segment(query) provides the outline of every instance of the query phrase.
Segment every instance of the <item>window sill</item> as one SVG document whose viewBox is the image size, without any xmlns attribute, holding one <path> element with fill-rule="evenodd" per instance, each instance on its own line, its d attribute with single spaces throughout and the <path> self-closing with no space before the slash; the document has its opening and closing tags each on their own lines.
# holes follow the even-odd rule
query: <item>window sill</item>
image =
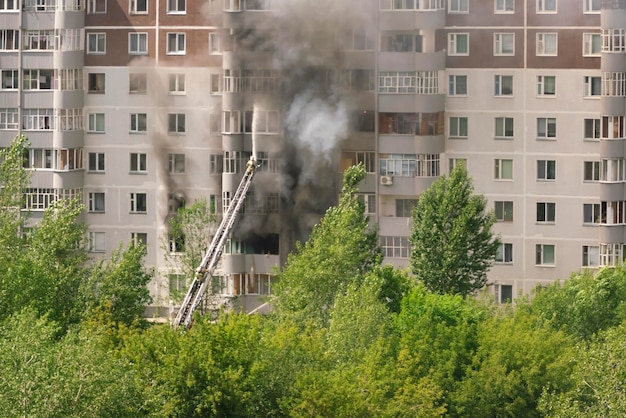
<svg viewBox="0 0 626 418">
<path fill-rule="evenodd" d="M 147 131 L 129 131 L 129 134 L 134 135 L 146 135 L 147 133 Z"/>
<path fill-rule="evenodd" d="M 104 211 L 88 211 L 89 214 L 103 214 L 106 212 Z"/>
<path fill-rule="evenodd" d="M 469 138 L 466 136 L 449 136 L 448 139 L 451 140 L 466 140 Z"/>
<path fill-rule="evenodd" d="M 494 181 L 499 182 L 511 182 L 513 181 L 512 177 L 511 179 L 500 179 L 496 178 L 495 180 L 494 178 Z"/>
<path fill-rule="evenodd" d="M 101 135 L 105 134 L 105 131 L 86 131 L 87 134 L 92 134 Z"/>
<path fill-rule="evenodd" d="M 132 212 L 133 211 L 129 212 L 129 214 L 134 215 L 146 215 L 147 213 L 147 211 L 138 211 Z"/>
<path fill-rule="evenodd" d="M 536 264 L 535 266 L 539 268 L 554 268 L 557 266 L 554 264 Z"/>
<path fill-rule="evenodd" d="M 512 266 L 514 265 L 513 261 L 494 261 L 494 265 Z"/>
<path fill-rule="evenodd" d="M 186 55 L 186 51 L 179 52 L 175 51 L 169 51 L 165 53 L 167 54 L 165 55 L 172 56 L 184 56 Z"/>
<path fill-rule="evenodd" d="M 501 137 L 498 136 L 494 137 L 494 140 L 503 141 L 513 141 L 514 139 L 514 137 Z"/>
<path fill-rule="evenodd" d="M 140 51 L 136 52 L 130 51 L 127 53 L 132 56 L 144 56 L 148 55 L 148 51 Z"/>
<path fill-rule="evenodd" d="M 129 171 L 129 174 L 132 175 L 147 175 L 147 171 Z"/>
<path fill-rule="evenodd" d="M 177 91 L 170 91 L 169 90 L 168 95 L 173 96 L 186 96 L 186 91 L 179 92 Z"/>
<path fill-rule="evenodd" d="M 87 172 L 88 174 L 92 174 L 103 175 L 107 173 L 103 170 L 88 170 Z"/>
<path fill-rule="evenodd" d="M 93 51 L 88 51 L 87 50 L 86 55 L 106 55 L 106 50 L 105 52 Z"/>
</svg>

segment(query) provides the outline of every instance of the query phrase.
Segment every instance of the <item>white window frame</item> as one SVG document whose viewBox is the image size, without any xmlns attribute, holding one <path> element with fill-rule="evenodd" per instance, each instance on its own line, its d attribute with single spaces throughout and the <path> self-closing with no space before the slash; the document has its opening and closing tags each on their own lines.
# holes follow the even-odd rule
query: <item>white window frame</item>
<svg viewBox="0 0 626 418">
<path fill-rule="evenodd" d="M 536 224 L 556 224 L 556 202 L 536 202 Z M 540 215 L 542 218 L 544 219 L 540 219 Z"/>
<path fill-rule="evenodd" d="M 449 119 L 448 131 L 449 133 L 449 138 L 454 139 L 467 139 L 469 127 L 468 126 L 468 117 L 464 116 L 450 116 Z"/>
<path fill-rule="evenodd" d="M 543 140 L 552 141 L 556 140 L 557 136 L 557 119 L 553 117 L 541 117 L 537 119 L 537 140 Z M 549 128 L 552 126 L 554 127 L 553 131 Z"/>
<path fill-rule="evenodd" d="M 17 90 L 19 87 L 20 78 L 19 75 L 20 71 L 17 69 L 2 69 L 0 73 L 1 75 L 1 82 L 0 89 L 5 90 Z"/>
<path fill-rule="evenodd" d="M 602 224 L 602 212 L 601 207 L 603 206 L 599 203 L 583 203 L 583 225 L 587 225 Z"/>
<path fill-rule="evenodd" d="M 87 14 L 106 14 L 107 12 L 107 0 L 87 0 Z M 98 6 L 103 6 L 103 9 L 98 9 Z"/>
<path fill-rule="evenodd" d="M 515 10 L 515 0 L 494 0 L 494 13 L 497 14 L 513 14 Z"/>
<path fill-rule="evenodd" d="M 168 156 L 168 172 L 171 174 L 185 174 L 186 157 L 185 154 L 177 153 L 169 153 Z"/>
<path fill-rule="evenodd" d="M 87 78 L 87 94 L 104 94 L 106 91 L 106 73 L 88 73 Z"/>
<path fill-rule="evenodd" d="M 493 52 L 494 56 L 515 56 L 515 33 L 494 33 L 494 47 Z M 512 37 L 511 46 L 511 51 L 503 51 L 503 45 L 505 44 L 504 39 L 506 37 Z"/>
<path fill-rule="evenodd" d="M 586 14 L 600 14 L 601 12 L 601 0 L 583 0 L 583 12 Z M 595 4 L 596 9 L 595 7 L 594 9 L 594 2 Z"/>
<path fill-rule="evenodd" d="M 89 252 L 102 253 L 106 252 L 106 232 L 101 232 L 89 231 Z"/>
<path fill-rule="evenodd" d="M 553 244 L 536 244 L 535 249 L 535 265 L 542 267 L 554 267 L 556 264 L 556 246 Z M 551 248 L 552 256 L 552 260 L 546 260 L 546 249 Z"/>
<path fill-rule="evenodd" d="M 461 164 L 467 168 L 468 166 L 467 158 L 449 158 L 448 161 L 448 173 L 451 174 L 453 170 L 457 165 Z"/>
<path fill-rule="evenodd" d="M 451 14 L 465 14 L 469 13 L 469 0 L 448 0 L 448 13 Z"/>
<path fill-rule="evenodd" d="M 556 14 L 558 11 L 558 0 L 537 0 L 536 3 L 536 10 L 538 14 Z M 555 3 L 552 9 L 551 3 Z"/>
<path fill-rule="evenodd" d="M 144 232 L 131 232 L 130 240 L 136 245 L 140 243 L 146 246 L 148 245 L 148 233 Z"/>
<path fill-rule="evenodd" d="M 461 74 L 451 74 L 449 77 L 448 89 L 449 87 L 448 94 L 450 96 L 460 96 L 462 97 L 467 96 L 468 84 L 467 80 L 469 76 Z M 465 93 L 458 93 L 458 82 L 461 78 L 465 80 Z"/>
<path fill-rule="evenodd" d="M 602 52 L 603 39 L 602 38 L 602 33 L 583 33 L 583 56 L 588 57 L 600 57 Z M 594 45 L 597 45 L 599 48 L 594 52 Z"/>
<path fill-rule="evenodd" d="M 168 134 L 178 134 L 178 135 L 186 133 L 186 114 L 182 113 L 169 113 L 168 116 Z"/>
<path fill-rule="evenodd" d="M 513 173 L 514 167 L 513 165 L 514 161 L 513 159 L 494 159 L 494 179 L 498 181 L 512 181 L 514 177 Z M 505 164 L 510 166 L 510 173 L 511 173 L 510 177 L 505 177 L 505 168 L 506 170 Z"/>
<path fill-rule="evenodd" d="M 15 12 L 19 11 L 19 6 L 21 2 L 18 0 L 0 0 L 0 13 Z M 8 7 L 12 5 L 12 8 Z"/>
<path fill-rule="evenodd" d="M 104 192 L 88 192 L 88 213 L 105 213 L 106 209 L 106 197 Z"/>
<path fill-rule="evenodd" d="M 86 37 L 87 43 L 86 48 L 86 53 L 92 55 L 102 55 L 106 54 L 106 33 L 102 32 L 89 32 Z M 95 37 L 95 49 L 92 49 L 92 41 Z"/>
<path fill-rule="evenodd" d="M 495 256 L 494 262 L 497 264 L 513 264 L 513 243 L 503 243 L 505 242 L 499 244 Z"/>
<path fill-rule="evenodd" d="M 512 97 L 514 92 L 513 87 L 513 75 L 494 75 L 494 97 Z M 504 89 L 505 83 L 506 79 L 508 85 L 508 80 L 510 80 L 510 93 L 507 93 Z"/>
<path fill-rule="evenodd" d="M 100 134 L 105 133 L 106 119 L 105 113 L 99 112 L 101 113 L 88 113 L 88 128 L 87 133 L 98 133 Z"/>
<path fill-rule="evenodd" d="M 583 98 L 594 98 L 599 99 L 602 94 L 602 76 L 584 76 L 584 91 Z"/>
<path fill-rule="evenodd" d="M 456 33 L 448 33 L 448 56 L 469 56 L 470 52 L 470 33 L 460 33 L 454 32 Z M 466 38 L 467 51 L 463 52 L 459 52 L 459 38 L 464 37 Z"/>
<path fill-rule="evenodd" d="M 5 51 L 16 51 L 20 49 L 20 44 L 21 34 L 19 30 L 15 29 L 0 29 L 0 50 Z"/>
<path fill-rule="evenodd" d="M 148 55 L 148 32 L 130 32 L 128 40 L 128 55 Z M 137 38 L 134 40 L 136 44 L 136 49 L 133 49 L 133 38 Z M 142 44 L 144 44 L 146 48 L 142 48 Z"/>
<path fill-rule="evenodd" d="M 129 75 L 129 94 L 147 94 L 147 73 L 131 72 Z"/>
<path fill-rule="evenodd" d="M 147 213 L 147 193 L 130 193 L 130 213 L 135 214 L 143 214 Z M 143 207 L 141 206 L 143 202 Z"/>
<path fill-rule="evenodd" d="M 185 15 L 186 13 L 186 0 L 167 0 L 167 14 L 172 14 Z"/>
<path fill-rule="evenodd" d="M 497 139 L 511 140 L 514 139 L 515 132 L 514 121 L 514 117 L 509 117 L 504 116 L 500 117 L 494 117 L 494 138 Z M 508 125 L 510 121 L 511 133 L 509 136 L 508 134 Z"/>
<path fill-rule="evenodd" d="M 104 173 L 106 165 L 106 156 L 104 152 L 88 152 L 88 158 L 87 167 L 89 172 L 94 173 Z"/>
<path fill-rule="evenodd" d="M 140 173 L 144 174 L 147 173 L 147 153 L 129 153 L 130 158 L 129 173 L 135 174 Z"/>
<path fill-rule="evenodd" d="M 130 113 L 130 126 L 129 133 L 147 133 L 147 113 Z M 143 118 L 143 124 L 141 123 Z"/>
<path fill-rule="evenodd" d="M 601 118 L 583 118 L 583 139 L 586 141 L 599 141 L 601 137 Z M 591 136 L 588 136 L 588 131 L 591 131 Z"/>
<path fill-rule="evenodd" d="M 494 213 L 497 222 L 514 222 L 514 201 L 494 201 Z"/>
<path fill-rule="evenodd" d="M 601 176 L 600 172 L 601 162 L 599 161 L 583 161 L 583 182 L 599 182 Z"/>
<path fill-rule="evenodd" d="M 209 51 L 208 51 L 210 55 L 221 55 L 222 53 L 220 40 L 221 40 L 220 34 L 218 32 L 214 31 L 215 32 L 209 32 L 208 37 L 208 45 Z"/>
<path fill-rule="evenodd" d="M 186 33 L 182 32 L 168 32 L 166 35 L 166 55 L 186 55 Z M 182 49 L 181 46 L 181 38 L 182 40 Z M 174 44 L 171 42 L 174 41 Z M 174 48 L 171 47 L 174 46 Z"/>
<path fill-rule="evenodd" d="M 556 84 L 557 80 L 555 75 L 537 75 L 537 95 L 540 97 L 548 97 L 552 98 L 556 96 L 557 88 Z M 546 81 L 551 78 L 555 81 L 553 81 L 554 87 L 554 92 L 547 92 L 546 87 Z"/>
<path fill-rule="evenodd" d="M 600 258 L 599 245 L 582 245 L 582 267 L 592 268 L 596 268 L 600 267 Z"/>
<path fill-rule="evenodd" d="M 130 0 L 129 5 L 129 13 L 132 15 L 143 15 L 148 14 L 148 10 L 149 0 Z M 145 10 L 140 10 L 139 7 L 139 2 L 142 1 L 145 5 Z"/>
<path fill-rule="evenodd" d="M 558 56 L 558 33 L 553 32 L 547 33 L 536 33 L 536 56 Z M 546 49 L 547 38 L 554 38 L 554 51 Z"/>
<path fill-rule="evenodd" d="M 537 160 L 537 181 L 542 182 L 555 182 L 557 177 L 557 164 L 556 160 Z M 553 175 L 549 175 L 552 171 Z"/>
<path fill-rule="evenodd" d="M 186 77 L 185 73 L 169 73 L 168 76 L 168 94 L 173 95 L 186 95 Z"/>
<path fill-rule="evenodd" d="M 602 46 L 602 52 L 613 53 L 626 51 L 626 28 L 613 28 L 609 29 L 602 29 L 602 37 L 603 41 Z"/>
<path fill-rule="evenodd" d="M 222 80 L 223 78 L 221 74 L 217 73 L 214 73 L 210 74 L 210 93 L 213 95 L 220 95 L 222 92 Z"/>
</svg>

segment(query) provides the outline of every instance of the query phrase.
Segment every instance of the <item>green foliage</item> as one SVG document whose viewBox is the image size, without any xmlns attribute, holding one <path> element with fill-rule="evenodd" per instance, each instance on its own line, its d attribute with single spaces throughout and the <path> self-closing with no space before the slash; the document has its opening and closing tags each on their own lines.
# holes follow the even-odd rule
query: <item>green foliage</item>
<svg viewBox="0 0 626 418">
<path fill-rule="evenodd" d="M 429 290 L 439 293 L 459 294 L 464 297 L 483 287 L 487 282 L 486 274 L 494 259 L 500 241 L 492 235 L 491 227 L 495 221 L 493 214 L 486 212 L 486 199 L 481 195 L 475 195 L 471 181 L 464 166 L 458 164 L 448 178 L 442 177 L 436 181 L 421 195 L 418 203 L 413 212 L 413 224 L 410 240 L 412 246 L 410 262 L 413 273 Z"/>
<path fill-rule="evenodd" d="M 286 315 L 294 315 L 301 320 L 314 319 L 324 324 L 328 322 L 330 312 L 337 294 L 344 292 L 347 284 L 354 282 L 358 284 L 369 270 L 380 261 L 377 232 L 370 229 L 368 217 L 364 214 L 364 204 L 356 197 L 357 184 L 365 177 L 365 170 L 362 164 L 347 169 L 344 175 L 343 191 L 338 206 L 329 209 L 318 225 L 314 227 L 308 241 L 304 244 L 298 243 L 294 252 L 290 254 L 286 264 L 280 273 L 278 283 L 273 289 L 276 296 L 274 303 L 279 313 Z"/>
<path fill-rule="evenodd" d="M 618 326 L 602 331 L 589 344 L 582 342 L 576 351 L 577 364 L 572 374 L 572 380 L 576 383 L 570 389 L 560 393 L 546 390 L 541 399 L 539 408 L 547 417 L 564 418 L 577 418 L 598 417 L 615 418 L 622 417 L 626 408 L 626 394 L 623 389 L 626 378 L 626 322 Z"/>
<path fill-rule="evenodd" d="M 537 410 L 537 403 L 543 391 L 563 390 L 571 384 L 570 376 L 573 366 L 572 341 L 564 334 L 538 325 L 538 320 L 522 311 L 512 312 L 505 312 L 495 315 L 480 323 L 478 337 L 478 347 L 475 355 L 458 390 L 453 396 L 453 403 L 459 416 L 497 416 L 520 417 L 539 417 L 543 415 Z"/>
<path fill-rule="evenodd" d="M 16 242 L 17 236 L 12 232 L 19 229 L 23 221 L 23 217 L 19 214 L 23 204 L 22 199 L 22 193 L 28 186 L 30 179 L 30 172 L 23 168 L 24 154 L 28 145 L 27 138 L 23 135 L 15 138 L 9 147 L 0 149 L 0 209 L 0 252 L 3 256 L 10 256 L 11 251 L 18 243 Z"/>
<path fill-rule="evenodd" d="M 616 326 L 626 319 L 626 269 L 622 267 L 601 269 L 596 275 L 588 272 L 573 275 L 566 281 L 562 283 L 557 282 L 542 289 L 537 289 L 537 293 L 531 302 L 529 308 L 543 318 L 557 330 L 563 330 L 581 339 L 588 339 L 601 330 Z"/>
<path fill-rule="evenodd" d="M 81 285 L 81 293 L 85 303 L 84 314 L 86 318 L 101 310 L 108 312 L 110 320 L 119 323 L 129 326 L 140 319 L 145 307 L 151 300 L 147 286 L 152 277 L 152 272 L 146 271 L 143 265 L 143 258 L 146 252 L 146 246 L 139 244 L 130 243 L 125 249 L 120 246 L 114 250 L 108 260 L 98 260 L 90 269 L 89 276 Z"/>
</svg>

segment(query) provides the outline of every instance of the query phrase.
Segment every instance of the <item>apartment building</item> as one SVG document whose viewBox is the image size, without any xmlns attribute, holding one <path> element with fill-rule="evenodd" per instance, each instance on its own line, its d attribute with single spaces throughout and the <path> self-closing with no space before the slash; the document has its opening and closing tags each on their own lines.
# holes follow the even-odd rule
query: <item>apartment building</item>
<svg viewBox="0 0 626 418">
<path fill-rule="evenodd" d="M 368 174 L 360 189 L 372 222 L 377 224 L 386 261 L 398 266 L 408 265 L 410 213 L 419 196 L 434 180 L 462 162 L 495 212 L 502 245 L 489 276 L 496 299 L 503 302 L 540 284 L 569 277 L 570 272 L 622 263 L 626 238 L 626 160 L 624 143 L 626 126 L 626 2 L 622 0 L 357 0 L 319 4 L 289 0 L 0 0 L 0 146 L 23 132 L 32 142 L 26 164 L 34 173 L 24 201 L 36 219 L 49 204 L 60 197 L 83 195 L 93 256 L 107 255 L 121 243 L 136 240 L 148 244 L 147 262 L 158 273 L 150 289 L 157 307 L 169 307 L 172 294 L 184 290 L 185 280 L 175 262 L 183 242 L 168 239 L 167 221 L 179 206 L 204 196 L 219 215 L 236 189 L 249 156 L 254 153 L 262 163 L 239 223 L 226 247 L 214 292 L 250 311 L 262 305 L 261 295 L 270 294 L 274 270 L 338 196 L 343 168 L 362 161 Z"/>
</svg>

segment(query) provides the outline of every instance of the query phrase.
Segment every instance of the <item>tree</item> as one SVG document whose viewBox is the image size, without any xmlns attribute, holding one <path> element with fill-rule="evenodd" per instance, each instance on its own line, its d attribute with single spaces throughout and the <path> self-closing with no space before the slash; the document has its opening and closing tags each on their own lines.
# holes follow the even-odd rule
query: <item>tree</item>
<svg viewBox="0 0 626 418">
<path fill-rule="evenodd" d="M 329 209 L 319 223 L 314 228 L 306 244 L 296 243 L 296 249 L 288 257 L 287 262 L 280 274 L 278 282 L 274 289 L 275 298 L 274 302 L 279 313 L 295 315 L 302 319 L 314 319 L 326 324 L 336 295 L 344 291 L 347 284 L 355 281 L 360 282 L 368 271 L 381 260 L 377 231 L 369 227 L 369 220 L 364 211 L 364 203 L 359 200 L 356 194 L 358 185 L 365 175 L 365 168 L 361 164 L 347 169 L 344 175 L 344 182 L 341 196 L 338 206 Z"/>
<path fill-rule="evenodd" d="M 410 239 L 412 247 L 410 262 L 413 273 L 429 290 L 439 293 L 459 294 L 464 297 L 483 287 L 487 283 L 486 273 L 492 264 L 500 242 L 491 232 L 491 227 L 495 221 L 493 214 L 486 212 L 486 199 L 481 195 L 474 194 L 473 186 L 464 165 L 457 165 L 448 179 L 444 176 L 436 181 L 421 195 L 412 215 L 413 223 Z"/>
</svg>

